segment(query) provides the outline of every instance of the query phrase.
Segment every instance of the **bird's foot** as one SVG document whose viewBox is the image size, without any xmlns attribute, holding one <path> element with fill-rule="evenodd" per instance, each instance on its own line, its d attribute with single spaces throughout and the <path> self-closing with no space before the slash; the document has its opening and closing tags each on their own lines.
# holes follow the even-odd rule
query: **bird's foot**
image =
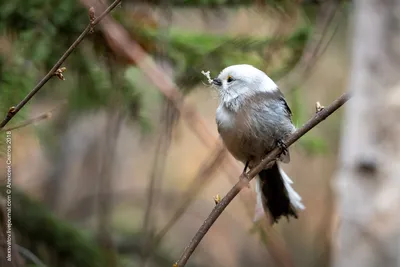
<svg viewBox="0 0 400 267">
<path fill-rule="evenodd" d="M 277 145 L 280 149 L 281 147 L 282 153 L 282 155 L 286 156 L 288 153 L 288 148 L 284 141 L 283 140 L 279 140 L 277 141 Z"/>
<path fill-rule="evenodd" d="M 243 174 L 245 174 L 249 165 L 249 161 L 250 163 L 249 159 L 247 162 L 246 160 L 245 166 L 243 172 Z"/>
<path fill-rule="evenodd" d="M 249 179 L 249 178 L 246 172 L 249 165 L 250 160 L 248 160 L 247 162 L 246 160 L 245 166 L 243 170 L 242 175 L 240 176 L 241 178 L 239 179 L 243 179 L 242 178 L 248 181 Z M 248 183 L 247 182 L 247 187 L 250 188 L 250 184 Z"/>
</svg>

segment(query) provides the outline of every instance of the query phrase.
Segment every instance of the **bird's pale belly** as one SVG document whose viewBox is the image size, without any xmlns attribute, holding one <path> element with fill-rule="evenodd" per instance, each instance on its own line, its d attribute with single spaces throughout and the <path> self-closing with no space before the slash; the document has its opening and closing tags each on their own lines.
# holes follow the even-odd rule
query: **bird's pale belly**
<svg viewBox="0 0 400 267">
<path fill-rule="evenodd" d="M 225 145 L 230 152 L 236 159 L 245 163 L 250 161 L 255 163 L 259 161 L 271 150 L 276 146 L 275 138 L 267 131 L 261 133 L 259 129 L 254 128 L 254 124 L 248 123 L 245 118 L 241 118 L 233 117 L 228 121 L 226 119 L 227 113 L 224 118 L 219 117 L 226 120 L 219 120 L 217 116 L 218 127 L 220 135 L 223 140 Z M 253 127 L 249 126 L 253 124 Z"/>
<path fill-rule="evenodd" d="M 220 134 L 226 147 L 235 158 L 245 163 L 248 161 L 257 162 L 261 160 L 267 153 L 275 147 L 272 142 L 268 144 L 266 141 L 261 138 L 257 138 L 249 133 L 237 131 L 233 133 L 232 131 L 227 131 L 221 130 Z"/>
</svg>

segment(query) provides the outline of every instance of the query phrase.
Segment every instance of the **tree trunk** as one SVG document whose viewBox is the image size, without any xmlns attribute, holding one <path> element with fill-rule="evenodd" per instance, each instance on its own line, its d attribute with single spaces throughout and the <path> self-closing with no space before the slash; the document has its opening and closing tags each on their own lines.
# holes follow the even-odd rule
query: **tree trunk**
<svg viewBox="0 0 400 267">
<path fill-rule="evenodd" d="M 400 0 L 354 0 L 354 33 L 351 76 L 349 87 L 353 97 L 346 109 L 345 119 L 341 149 L 341 160 L 336 185 L 340 223 L 338 231 L 338 247 L 334 257 L 334 266 L 347 267 L 361 266 L 365 267 L 374 266 L 400 266 L 400 79 Z"/>
</svg>

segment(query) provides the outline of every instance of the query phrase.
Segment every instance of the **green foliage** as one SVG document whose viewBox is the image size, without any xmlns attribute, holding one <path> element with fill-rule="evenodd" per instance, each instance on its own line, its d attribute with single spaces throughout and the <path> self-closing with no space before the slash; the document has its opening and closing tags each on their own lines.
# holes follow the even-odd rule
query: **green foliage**
<svg viewBox="0 0 400 267">
<path fill-rule="evenodd" d="M 0 120 L 3 120 L 8 112 L 9 108 L 17 103 L 24 98 L 29 91 L 31 84 L 34 80 L 34 75 L 35 71 L 33 67 L 28 64 L 24 64 L 23 59 L 18 57 L 9 59 L 4 56 L 0 55 Z M 4 153 L 5 141 L 5 133 L 1 132 L 0 143 L 0 156 Z M 25 111 L 23 110 L 15 116 L 14 121 L 18 121 L 22 120 L 25 116 Z"/>
<path fill-rule="evenodd" d="M 12 41 L 16 48 L 13 54 L 20 57 L 34 67 L 36 71 L 31 73 L 33 78 L 49 69 L 84 28 L 87 22 L 87 12 L 76 0 L 58 1 L 33 0 L 29 1 L 19 0 L 0 4 L 0 30 L 15 33 L 18 37 Z M 203 68 L 215 73 L 225 66 L 241 62 L 253 64 L 259 67 L 263 65 L 262 53 L 267 46 L 279 40 L 270 37 L 260 38 L 254 38 L 247 36 L 221 36 L 206 34 L 194 34 L 172 28 L 161 35 L 158 30 L 145 28 L 142 24 L 131 26 L 126 18 L 130 16 L 123 10 L 116 9 L 113 13 L 117 19 L 130 29 L 133 34 L 151 44 L 168 43 L 167 49 L 161 56 L 170 59 L 175 67 L 176 81 L 186 92 L 202 81 L 203 77 L 200 72 Z M 62 91 L 68 91 L 67 97 L 72 110 L 84 112 L 88 109 L 95 109 L 109 104 L 110 95 L 115 91 L 109 88 L 115 87 L 109 70 L 118 67 L 118 62 L 108 62 L 103 59 L 109 56 L 107 48 L 101 47 L 106 43 L 100 34 L 94 34 L 85 41 L 85 47 L 79 46 L 66 62 L 68 69 L 66 78 L 75 80 L 74 84 L 57 81 L 57 87 Z M 272 76 L 279 76 L 295 62 L 309 34 L 309 29 L 305 27 L 300 29 L 283 41 L 285 46 L 291 51 L 290 56 L 284 61 L 282 69 Z M 123 95 L 124 106 L 130 106 L 134 103 L 138 103 L 142 108 L 140 94 L 132 90 L 139 88 L 129 81 L 131 88 L 128 94 Z M 5 103 L 0 103 L 2 111 L 9 106 L 15 104 L 26 92 L 26 88 L 34 85 L 33 80 L 19 79 L 25 84 L 24 90 L 18 89 L 21 94 L 16 94 Z M 13 77 L 21 77 L 19 68 L 6 75 Z M 10 82 L 12 88 L 17 88 L 18 83 Z M 199 1 L 209 5 L 213 1 Z M 188 1 L 198 5 L 198 1 Z M 233 1 L 239 3 L 246 3 L 246 1 Z M 231 1 L 219 1 L 223 3 L 230 3 Z M 49 94 L 45 91 L 42 96 Z M 160 53 L 154 51 L 155 56 Z"/>
<path fill-rule="evenodd" d="M 71 225 L 57 218 L 43 207 L 43 205 L 32 199 L 23 193 L 14 188 L 12 194 L 13 199 L 12 206 L 12 211 L 13 227 L 28 245 L 30 242 L 34 247 L 40 244 L 46 246 L 47 249 L 53 252 L 64 266 L 75 266 L 98 267 L 103 266 L 102 259 L 102 255 L 98 246 L 94 241 L 87 237 L 87 235 Z M 1 188 L 5 191 L 4 187 Z"/>
<path fill-rule="evenodd" d="M 57 1 L 53 0 L 18 0 L 14 1 L 1 1 L 0 6 L 0 37 L 6 37 L 13 48 L 12 53 L 6 59 L 0 53 L 0 86 L 1 90 L 0 107 L 1 114 L 5 114 L 9 107 L 17 104 L 37 81 L 58 59 L 85 27 L 88 21 L 87 10 L 76 0 Z M 269 71 L 273 79 L 279 78 L 297 62 L 310 32 L 310 25 L 302 25 L 291 35 L 283 39 L 268 36 L 262 37 L 215 35 L 204 33 L 189 33 L 176 28 L 170 28 L 166 31 L 147 27 L 145 23 L 137 23 L 130 19 L 131 14 L 123 9 L 118 8 L 111 14 L 126 27 L 140 44 L 149 44 L 156 49 L 149 51 L 155 56 L 172 63 L 175 75 L 175 80 L 184 93 L 189 92 L 205 79 L 200 70 L 210 70 L 214 76 L 223 68 L 231 64 L 248 63 L 265 70 L 264 54 L 269 45 L 279 43 L 283 45 L 282 60 Z M 116 102 L 133 121 L 139 122 L 145 131 L 150 130 L 149 115 L 152 111 L 151 106 L 161 99 L 157 94 L 149 95 L 150 85 L 142 83 L 140 76 L 132 74 L 132 70 L 123 63 L 115 59 L 101 33 L 97 31 L 85 40 L 71 55 L 65 63 L 67 70 L 65 74 L 66 82 L 53 79 L 34 98 L 49 97 L 69 100 L 63 117 L 67 117 L 69 112 L 77 116 L 86 112 L 103 108 Z M 183 4 L 244 4 L 252 1 L 184 1 Z M 49 132 L 43 136 L 46 143 L 55 145 L 57 141 Z M 291 1 L 274 1 L 280 5 Z M 15 118 L 23 118 L 23 112 Z"/>
<path fill-rule="evenodd" d="M 52 154 L 59 148 L 59 137 L 65 128 L 65 122 L 69 118 L 104 108 L 120 108 L 133 121 L 139 123 L 144 131 L 149 131 L 152 127 L 149 118 L 153 111 L 152 107 L 157 106 L 162 99 L 159 93 L 150 85 L 137 68 L 117 60 L 109 49 L 99 30 L 85 39 L 83 43 L 72 53 L 65 63 L 67 70 L 65 74 L 66 81 L 52 79 L 35 98 L 68 99 L 68 105 L 63 110 L 62 119 L 50 124 L 51 128 L 39 129 L 37 134 Z M 0 38 L 5 38 L 12 48 L 7 54 L 0 49 L 0 118 L 7 113 L 8 108 L 18 103 L 37 82 L 44 73 L 48 71 L 88 24 L 87 10 L 76 0 L 15 0 L 13 1 L 0 1 Z M 271 68 L 270 76 L 274 79 L 278 79 L 291 69 L 298 60 L 311 31 L 309 25 L 301 25 L 290 35 L 284 38 L 216 35 L 204 33 L 190 33 L 173 27 L 164 32 L 128 20 L 129 14 L 118 8 L 112 14 L 130 33 L 138 42 L 151 44 L 155 49 L 147 51 L 154 56 L 173 64 L 175 80 L 184 93 L 188 93 L 205 79 L 200 70 L 210 70 L 213 76 L 228 65 L 243 63 L 251 64 L 261 69 L 265 69 L 264 54 L 268 46 L 278 43 L 283 47 L 280 61 Z M 70 225 L 54 217 L 37 202 L 14 190 L 13 201 L 13 224 L 23 237 L 35 243 L 40 243 L 55 251 L 58 256 L 73 265 L 86 266 L 102 266 L 102 256 L 96 244 L 82 233 Z M 253 4 L 255 1 L 231 0 L 177 0 L 170 2 L 176 5 L 226 5 Z M 317 136 L 306 135 L 299 144 L 311 153 L 318 153 L 325 150 L 325 142 Z M 306 120 L 306 112 L 301 98 L 298 93 L 291 101 L 295 124 Z M 280 9 L 286 9 L 292 2 L 288 0 L 265 0 L 266 3 Z M 24 118 L 26 107 L 11 122 Z M 264 241 L 268 240 L 264 232 L 260 232 Z M 0 138 L 0 150 L 4 139 Z"/>
<path fill-rule="evenodd" d="M 150 118 L 154 111 L 154 107 L 159 106 L 162 100 L 161 96 L 158 92 L 154 85 L 150 84 L 141 72 L 137 67 L 128 67 L 124 73 L 124 79 L 126 80 L 127 88 L 131 90 L 131 94 L 141 103 L 141 107 L 135 115 L 139 122 L 144 133 L 151 131 L 153 127 Z M 132 111 L 132 109 L 129 110 Z"/>
<path fill-rule="evenodd" d="M 0 85 L 1 89 L 0 106 L 0 112 L 2 116 L 1 120 L 7 112 L 9 108 L 17 103 L 22 99 L 23 99 L 29 90 L 31 84 L 34 79 L 33 73 L 35 73 L 34 68 L 25 62 L 20 58 L 17 57 L 8 59 L 0 55 Z M 23 114 L 21 113 L 19 117 Z"/>
<path fill-rule="evenodd" d="M 216 74 L 225 67 L 234 64 L 245 63 L 250 64 L 263 69 L 265 64 L 263 53 L 268 46 L 278 42 L 282 45 L 282 49 L 289 55 L 277 66 L 273 66 L 278 69 L 271 74 L 272 78 L 278 78 L 291 69 L 298 60 L 311 31 L 309 26 L 304 25 L 303 27 L 299 27 L 293 34 L 282 40 L 275 37 L 266 37 L 262 38 L 258 37 L 242 36 L 215 35 L 204 33 L 198 34 L 186 32 L 178 29 L 172 28 L 162 36 L 163 40 L 169 44 L 166 51 L 165 56 L 174 63 L 177 83 L 185 92 L 189 92 L 192 88 L 204 80 L 204 76 L 199 72 L 202 70 L 210 70 L 212 74 Z M 141 37 L 153 43 L 161 42 L 161 38 L 157 30 L 145 28 L 130 27 L 139 33 Z"/>
<path fill-rule="evenodd" d="M 299 145 L 304 149 L 307 154 L 313 155 L 324 154 L 328 152 L 328 145 L 326 140 L 322 137 L 312 133 L 310 133 L 304 136 L 303 136 L 301 140 L 299 141 Z"/>
</svg>

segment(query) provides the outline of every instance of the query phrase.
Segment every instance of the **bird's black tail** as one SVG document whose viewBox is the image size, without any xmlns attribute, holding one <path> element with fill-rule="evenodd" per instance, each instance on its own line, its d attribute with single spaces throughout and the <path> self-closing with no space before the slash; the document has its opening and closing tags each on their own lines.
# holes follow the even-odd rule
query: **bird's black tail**
<svg viewBox="0 0 400 267">
<path fill-rule="evenodd" d="M 263 170 L 259 173 L 260 185 L 262 196 L 262 203 L 265 211 L 269 211 L 273 223 L 277 222 L 281 216 L 286 216 L 288 219 L 290 215 L 297 218 L 297 213 L 290 200 L 288 191 L 285 185 L 285 183 L 281 174 L 277 162 L 271 168 Z"/>
</svg>

